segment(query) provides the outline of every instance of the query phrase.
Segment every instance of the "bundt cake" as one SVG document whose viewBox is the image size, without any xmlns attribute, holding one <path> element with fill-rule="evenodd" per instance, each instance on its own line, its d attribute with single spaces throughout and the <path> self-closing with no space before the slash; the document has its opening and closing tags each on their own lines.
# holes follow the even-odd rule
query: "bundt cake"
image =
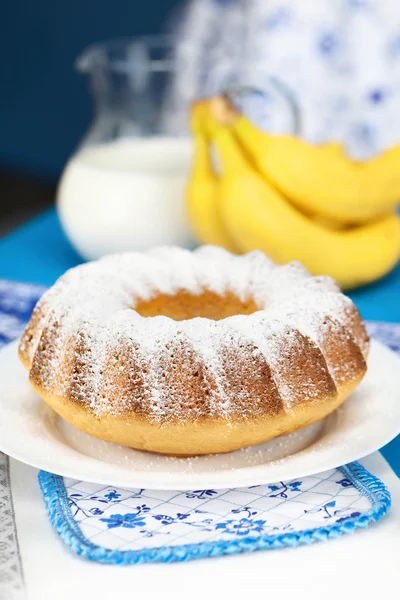
<svg viewBox="0 0 400 600">
<path fill-rule="evenodd" d="M 221 248 L 206 246 L 192 252 L 174 247 L 163 247 L 144 253 L 115 254 L 70 270 L 38 301 L 20 344 L 19 354 L 35 390 L 61 417 L 84 432 L 102 439 L 138 449 L 173 455 L 191 455 L 225 452 L 256 444 L 308 425 L 326 416 L 340 405 L 361 380 L 366 370 L 368 338 L 357 309 L 329 277 L 314 277 L 298 262 L 278 267 L 259 251 L 236 257 Z"/>
</svg>

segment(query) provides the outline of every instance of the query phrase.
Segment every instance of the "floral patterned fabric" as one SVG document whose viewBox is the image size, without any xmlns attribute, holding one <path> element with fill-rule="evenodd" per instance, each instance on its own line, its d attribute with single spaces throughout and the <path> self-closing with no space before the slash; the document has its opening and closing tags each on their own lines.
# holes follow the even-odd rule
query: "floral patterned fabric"
<svg viewBox="0 0 400 600">
<path fill-rule="evenodd" d="M 51 522 L 65 543 L 81 556 L 104 563 L 127 564 L 180 561 L 260 549 L 279 548 L 326 540 L 367 526 L 385 515 L 390 505 L 390 494 L 382 482 L 368 472 L 357 462 L 325 473 L 286 482 L 226 490 L 206 489 L 181 492 L 143 489 L 130 490 L 73 480 L 43 472 L 38 477 Z"/>
<path fill-rule="evenodd" d="M 371 506 L 369 499 L 360 492 L 349 479 L 336 469 L 320 475 L 287 482 L 238 489 L 218 490 L 211 489 L 182 492 L 170 491 L 117 489 L 68 479 L 64 479 L 70 509 L 84 536 L 92 542 L 107 548 L 116 548 L 120 550 L 135 550 L 152 547 L 198 543 L 239 538 L 267 533 L 296 532 L 344 522 L 348 519 L 353 519 L 370 510 Z"/>
<path fill-rule="evenodd" d="M 40 286 L 0 279 L 0 347 L 20 336 L 37 301 L 44 292 L 46 288 Z"/>
<path fill-rule="evenodd" d="M 9 457 L 0 452 L 0 600 L 24 600 L 25 596 L 24 589 L 24 581 L 21 557 L 20 555 L 17 530 L 12 497 L 9 467 Z"/>
<path fill-rule="evenodd" d="M 245 106 L 260 125 L 272 132 L 292 132 L 293 124 L 288 111 L 271 91 L 269 76 L 279 81 L 293 96 L 300 110 L 300 134 L 311 142 L 342 141 L 354 158 L 365 158 L 400 142 L 400 4 L 394 0 L 313 0 L 305 2 L 290 0 L 191 0 L 178 28 L 179 45 L 177 74 L 174 82 L 167 113 L 174 127 L 186 120 L 186 104 L 196 96 L 215 94 L 232 82 L 253 85 L 266 93 L 253 97 L 250 106 Z"/>
</svg>

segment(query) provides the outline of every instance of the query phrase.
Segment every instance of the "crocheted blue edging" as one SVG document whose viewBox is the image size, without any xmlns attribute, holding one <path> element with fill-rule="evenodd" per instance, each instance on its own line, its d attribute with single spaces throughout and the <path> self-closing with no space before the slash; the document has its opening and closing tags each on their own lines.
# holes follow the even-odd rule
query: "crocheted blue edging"
<svg viewBox="0 0 400 600">
<path fill-rule="evenodd" d="M 70 509 L 66 489 L 62 477 L 43 471 L 39 472 L 39 482 L 51 523 L 64 542 L 77 554 L 90 560 L 106 564 L 118 564 L 123 565 L 156 562 L 186 561 L 199 558 L 212 557 L 243 552 L 291 547 L 335 538 L 345 534 L 352 533 L 359 528 L 364 528 L 378 520 L 386 514 L 391 504 L 390 493 L 382 481 L 370 473 L 360 463 L 354 462 L 339 469 L 371 503 L 371 510 L 358 516 L 330 526 L 274 535 L 248 536 L 239 540 L 207 542 L 201 543 L 123 551 L 103 548 L 89 541 L 83 534 Z"/>
</svg>

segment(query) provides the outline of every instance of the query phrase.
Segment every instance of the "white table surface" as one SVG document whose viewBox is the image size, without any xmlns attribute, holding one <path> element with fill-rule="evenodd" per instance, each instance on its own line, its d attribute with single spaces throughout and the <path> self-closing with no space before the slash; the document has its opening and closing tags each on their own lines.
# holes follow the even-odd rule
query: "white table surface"
<svg viewBox="0 0 400 600">
<path fill-rule="evenodd" d="M 102 565 L 89 562 L 74 555 L 60 540 L 50 524 L 37 482 L 37 470 L 14 460 L 10 461 L 13 498 L 28 600 L 87 600 L 116 600 L 131 598 L 190 600 L 197 598 L 212 600 L 220 597 L 226 599 L 261 597 L 273 600 L 292 598 L 298 600 L 314 598 L 326 600 L 342 598 L 360 599 L 398 597 L 400 586 L 400 481 L 380 454 L 376 453 L 361 461 L 365 467 L 384 481 L 392 493 L 392 507 L 388 515 L 370 528 L 326 542 L 290 549 L 263 551 L 213 559 L 205 559 L 182 563 L 127 566 Z"/>
</svg>

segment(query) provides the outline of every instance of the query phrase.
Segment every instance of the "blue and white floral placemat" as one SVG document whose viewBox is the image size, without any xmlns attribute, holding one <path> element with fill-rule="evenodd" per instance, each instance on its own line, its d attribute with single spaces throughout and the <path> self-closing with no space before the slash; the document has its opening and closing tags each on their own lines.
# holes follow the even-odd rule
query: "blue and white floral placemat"
<svg viewBox="0 0 400 600">
<path fill-rule="evenodd" d="M 275 484 L 223 490 L 210 489 L 181 492 L 137 489 L 133 491 L 67 479 L 44 472 L 40 473 L 39 480 L 51 522 L 63 540 L 74 552 L 88 559 L 104 563 L 121 564 L 182 561 L 255 550 L 279 548 L 327 540 L 366 527 L 385 515 L 390 505 L 390 494 L 382 482 L 368 472 L 357 462 L 349 465 L 314 476 Z"/>
<path fill-rule="evenodd" d="M 147 562 L 172 562 L 263 549 L 279 548 L 327 540 L 369 525 L 385 515 L 390 506 L 390 495 L 383 483 L 356 462 L 343 467 L 313 476 L 275 484 L 223 490 L 192 490 L 183 492 L 148 490 L 143 489 L 127 490 L 65 478 L 44 472 L 39 474 L 39 481 L 49 516 L 53 525 L 63 540 L 75 553 L 94 561 L 116 564 L 133 564 Z M 20 335 L 34 305 L 44 288 L 0 280 L 0 346 Z M 400 348 L 400 326 L 377 322 L 369 324 L 370 333 L 399 352 Z M 1 513 L 2 505 L 0 501 L 0 521 L 8 515 Z M 11 494 L 4 485 L 3 496 Z"/>
</svg>

